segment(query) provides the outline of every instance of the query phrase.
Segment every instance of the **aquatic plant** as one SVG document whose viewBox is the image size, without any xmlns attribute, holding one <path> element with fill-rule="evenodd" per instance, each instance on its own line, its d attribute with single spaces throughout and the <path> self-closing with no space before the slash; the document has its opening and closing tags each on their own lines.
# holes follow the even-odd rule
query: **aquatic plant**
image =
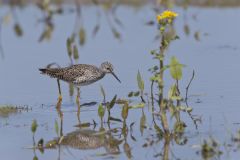
<svg viewBox="0 0 240 160">
<path fill-rule="evenodd" d="M 174 56 L 171 57 L 169 65 L 165 63 L 166 52 L 171 42 L 180 38 L 174 33 L 172 33 L 172 30 L 175 19 L 178 15 L 176 12 L 170 11 L 168 10 L 163 12 L 156 16 L 158 24 L 159 31 L 161 36 L 159 49 L 153 50 L 151 52 L 152 57 L 157 60 L 159 65 L 156 65 L 148 70 L 154 75 L 150 79 L 152 83 L 151 87 L 152 111 L 158 114 L 154 114 L 159 116 L 161 120 L 161 125 L 163 129 L 165 134 L 176 133 L 183 133 L 186 125 L 181 119 L 180 114 L 182 111 L 186 112 L 190 114 L 192 110 L 188 105 L 184 106 L 180 103 L 184 101 L 184 99 L 179 88 L 179 82 L 182 78 L 182 70 L 185 65 L 181 64 L 178 59 Z M 167 97 L 164 94 L 164 74 L 166 70 L 169 70 L 172 78 L 174 82 L 169 89 Z M 168 114 L 176 119 L 172 132 L 169 125 Z M 154 96 L 154 85 L 156 85 L 158 89 L 157 96 L 158 97 Z M 160 108 L 156 108 L 154 104 L 155 100 Z"/>
<path fill-rule="evenodd" d="M 8 116 L 12 115 L 23 112 L 23 111 L 27 111 L 26 112 L 32 109 L 27 106 L 22 106 L 6 105 L 0 105 L 0 117 L 10 117 Z"/>
<path fill-rule="evenodd" d="M 159 24 L 164 25 L 167 23 L 171 24 L 172 22 L 178 15 L 177 13 L 169 10 L 167 10 L 163 12 L 162 13 L 157 15 L 157 17 L 156 17 Z"/>
<path fill-rule="evenodd" d="M 210 139 L 206 140 L 204 140 L 203 144 L 201 146 L 201 155 L 204 160 L 212 159 L 215 158 L 219 159 L 219 158 L 222 154 L 223 153 L 220 149 L 220 145 L 212 136 Z"/>
</svg>

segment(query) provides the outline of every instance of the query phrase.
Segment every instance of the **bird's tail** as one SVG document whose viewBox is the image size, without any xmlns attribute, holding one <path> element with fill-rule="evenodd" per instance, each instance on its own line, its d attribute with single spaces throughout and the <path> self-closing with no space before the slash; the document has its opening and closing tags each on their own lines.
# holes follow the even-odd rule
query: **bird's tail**
<svg viewBox="0 0 240 160">
<path fill-rule="evenodd" d="M 40 68 L 39 71 L 41 71 L 41 74 L 45 74 L 48 75 L 53 78 L 57 78 L 61 79 L 63 77 L 62 72 L 62 70 L 58 68 Z"/>
</svg>

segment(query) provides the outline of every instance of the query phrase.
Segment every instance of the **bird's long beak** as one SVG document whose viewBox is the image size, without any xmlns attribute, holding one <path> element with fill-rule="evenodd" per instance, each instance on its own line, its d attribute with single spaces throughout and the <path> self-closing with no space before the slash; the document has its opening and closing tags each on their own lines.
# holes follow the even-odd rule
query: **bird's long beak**
<svg viewBox="0 0 240 160">
<path fill-rule="evenodd" d="M 121 83 L 121 82 L 114 72 L 111 72 L 112 75 Z"/>
</svg>

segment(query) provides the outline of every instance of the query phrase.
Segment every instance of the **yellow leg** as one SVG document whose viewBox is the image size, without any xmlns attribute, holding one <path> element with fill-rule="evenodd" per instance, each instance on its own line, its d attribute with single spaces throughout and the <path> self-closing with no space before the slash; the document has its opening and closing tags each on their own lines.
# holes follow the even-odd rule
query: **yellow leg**
<svg viewBox="0 0 240 160">
<path fill-rule="evenodd" d="M 77 92 L 76 103 L 78 108 L 77 112 L 77 116 L 79 124 L 80 124 L 80 90 L 77 86 Z"/>
<path fill-rule="evenodd" d="M 80 107 L 80 88 L 77 87 L 77 93 L 76 102 Z"/>
<path fill-rule="evenodd" d="M 57 80 L 59 93 L 58 101 L 62 101 L 62 96 L 61 91 L 60 82 L 58 78 Z"/>
</svg>

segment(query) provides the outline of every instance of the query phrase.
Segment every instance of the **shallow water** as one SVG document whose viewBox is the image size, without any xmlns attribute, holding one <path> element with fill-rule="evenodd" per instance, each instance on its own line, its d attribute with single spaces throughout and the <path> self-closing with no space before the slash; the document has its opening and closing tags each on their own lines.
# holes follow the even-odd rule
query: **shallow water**
<svg viewBox="0 0 240 160">
<path fill-rule="evenodd" d="M 184 78 L 180 81 L 183 91 L 191 76 L 193 68 L 197 73 L 189 91 L 190 96 L 189 104 L 194 109 L 192 113 L 203 116 L 198 132 L 187 114 L 183 114 L 183 118 L 188 126 L 186 130 L 187 144 L 182 146 L 170 143 L 170 159 L 176 157 L 182 159 L 202 159 L 196 153 L 197 149 L 191 147 L 202 143 L 203 138 L 213 135 L 221 142 L 227 140 L 239 127 L 239 85 L 240 77 L 238 73 L 240 55 L 239 51 L 240 45 L 238 39 L 240 24 L 236 19 L 240 14 L 240 8 L 199 8 L 191 7 L 185 12 L 181 7 L 173 9 L 179 13 L 175 26 L 176 31 L 180 37 L 180 40 L 174 41 L 168 52 L 169 57 L 175 54 L 182 63 L 188 65 L 184 70 Z M 5 58 L 1 59 L 0 68 L 1 79 L 0 88 L 0 104 L 27 105 L 32 109 L 6 118 L 0 118 L 0 155 L 5 159 L 32 159 L 34 155 L 33 149 L 25 149 L 33 145 L 32 134 L 30 130 L 32 120 L 36 119 L 39 125 L 35 137 L 36 141 L 42 138 L 47 142 L 57 137 L 54 127 L 55 119 L 60 125 L 60 119 L 55 108 L 58 93 L 56 80 L 39 74 L 38 68 L 43 67 L 52 62 L 56 62 L 62 66 L 68 66 L 70 62 L 66 51 L 66 40 L 72 32 L 75 18 L 73 13 L 66 14 L 54 17 L 55 28 L 51 41 L 39 43 L 38 39 L 43 29 L 43 24 L 36 23 L 36 17 L 41 17 L 41 13 L 33 6 L 29 6 L 21 10 L 17 10 L 18 19 L 24 31 L 24 37 L 16 37 L 12 28 L 12 23 L 2 26 L 2 43 L 4 50 Z M 79 47 L 80 58 L 78 63 L 94 64 L 98 66 L 105 61 L 109 61 L 114 65 L 116 73 L 122 82 L 120 85 L 112 76 L 108 75 L 96 83 L 81 88 L 81 103 L 86 103 L 94 101 L 100 103 L 103 99 L 100 90 L 100 84 L 104 87 L 108 101 L 116 94 L 120 97 L 126 97 L 129 92 L 137 89 L 136 76 L 139 69 L 145 81 L 147 90 L 150 90 L 149 75 L 148 69 L 155 63 L 149 53 L 153 49 L 158 47 L 159 42 L 153 40 L 158 31 L 156 27 L 143 25 L 150 20 L 154 20 L 155 14 L 150 6 L 143 7 L 137 9 L 121 5 L 117 10 L 117 14 L 124 25 L 122 28 L 118 27 L 122 37 L 121 41 L 116 40 L 111 33 L 105 17 L 101 17 L 101 27 L 99 33 L 93 39 L 92 32 L 96 17 L 96 7 L 83 7 L 84 24 L 87 35 L 86 45 Z M 128 126 L 134 121 L 133 134 L 136 139 L 136 142 L 128 136 L 127 141 L 130 146 L 133 159 L 145 159 L 160 158 L 155 156 L 163 150 L 163 141 L 156 142 L 152 147 L 143 147 L 149 137 L 157 139 L 150 130 L 145 129 L 142 136 L 139 130 L 139 123 L 142 113 L 141 109 L 129 111 L 129 117 L 127 121 Z M 106 154 L 104 147 L 96 149 L 83 150 L 64 146 L 59 149 L 45 150 L 43 154 L 36 150 L 36 154 L 39 159 L 86 159 L 98 159 L 107 158 L 126 159 L 127 157 L 124 151 L 124 141 L 119 146 L 120 154 Z M 65 135 L 78 129 L 73 126 L 78 124 L 76 110 L 75 97 L 70 97 L 68 85 L 62 81 L 63 102 L 62 107 L 63 115 L 63 134 Z M 91 130 L 99 131 L 100 126 L 97 114 L 98 105 L 81 108 L 80 122 L 90 122 L 94 119 L 98 124 L 95 129 L 90 125 Z M 240 156 L 238 151 L 230 154 L 224 154 L 221 159 L 235 159 Z M 146 106 L 145 111 L 147 119 L 147 128 L 154 127 Z M 112 112 L 115 117 L 121 117 L 121 108 L 117 105 Z M 188 25 L 190 29 L 190 35 L 184 34 L 184 25 Z M 10 8 L 1 6 L 0 13 L 5 14 Z M 112 128 L 123 126 L 118 121 L 111 125 Z M 194 32 L 199 32 L 200 37 L 199 41 L 194 38 Z M 170 85 L 172 80 L 166 79 L 166 86 Z M 104 127 L 107 131 L 108 126 L 104 123 Z"/>
</svg>

